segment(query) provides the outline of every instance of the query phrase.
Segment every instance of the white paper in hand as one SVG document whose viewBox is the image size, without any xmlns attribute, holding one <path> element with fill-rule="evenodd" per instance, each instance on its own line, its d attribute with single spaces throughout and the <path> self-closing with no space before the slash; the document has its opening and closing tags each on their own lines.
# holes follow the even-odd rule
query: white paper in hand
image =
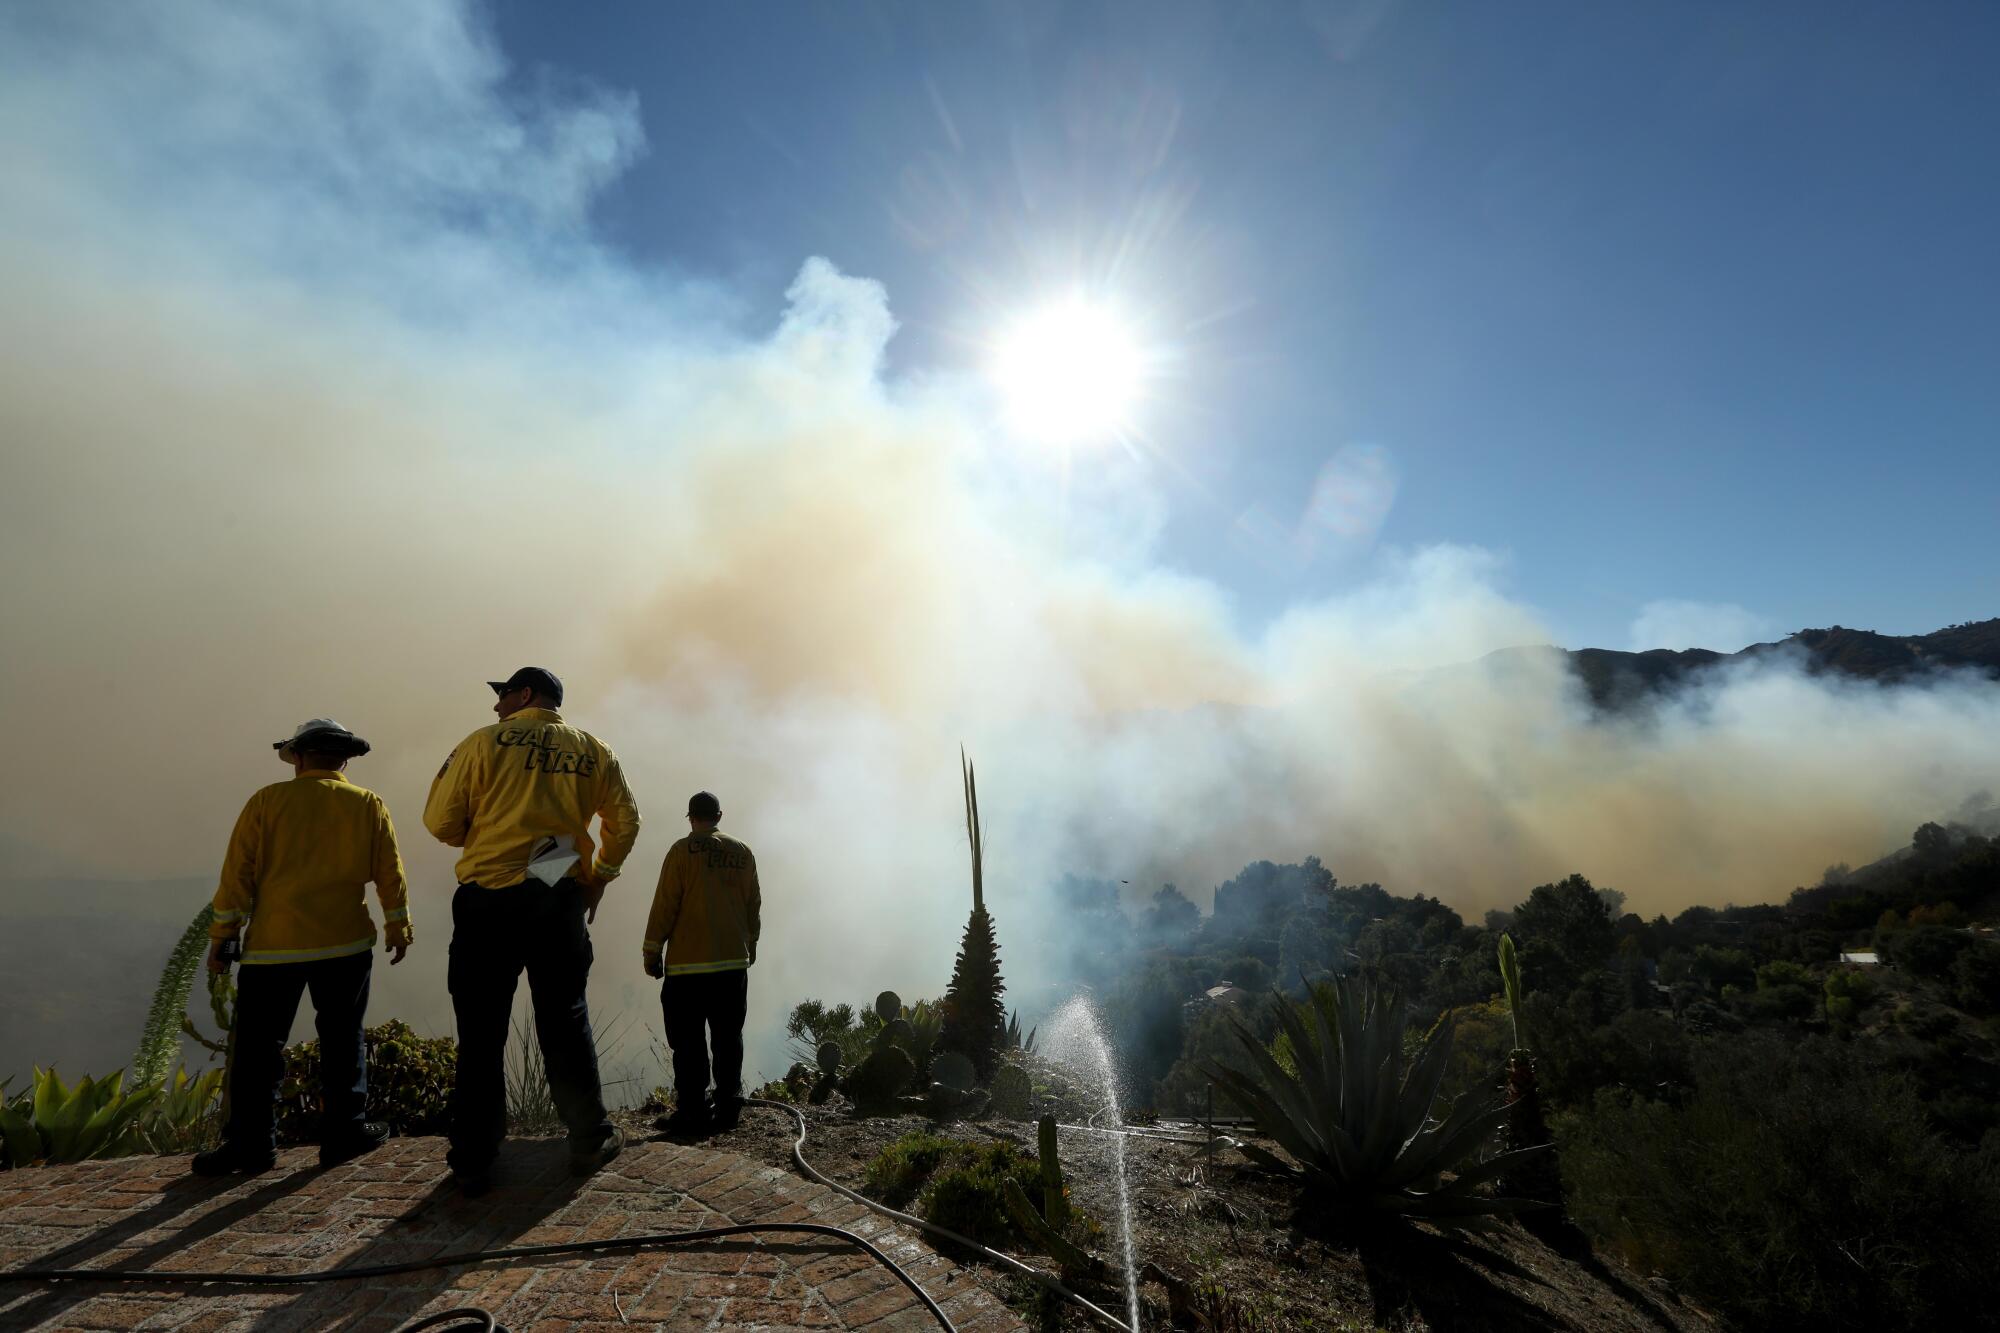
<svg viewBox="0 0 2000 1333">
<path fill-rule="evenodd" d="M 527 869 L 528 875 L 552 886 L 568 874 L 578 860 L 574 837 L 564 835 L 544 838 L 534 848 Z"/>
</svg>

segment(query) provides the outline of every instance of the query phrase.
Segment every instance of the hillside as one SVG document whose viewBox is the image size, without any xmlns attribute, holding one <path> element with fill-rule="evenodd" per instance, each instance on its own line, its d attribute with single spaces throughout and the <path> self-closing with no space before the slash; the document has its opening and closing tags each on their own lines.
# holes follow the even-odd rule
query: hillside
<svg viewBox="0 0 2000 1333">
<path fill-rule="evenodd" d="M 1894 636 L 1840 626 L 1802 630 L 1776 642 L 1754 644 L 1732 654 L 1699 648 L 1634 652 L 1588 648 L 1567 651 L 1567 657 L 1595 707 L 1611 710 L 1632 706 L 1721 667 L 1765 661 L 1796 660 L 1812 675 L 1834 675 L 1892 685 L 1942 671 L 1972 671 L 2000 681 L 2000 618 L 1951 626 L 1922 636 Z"/>
</svg>

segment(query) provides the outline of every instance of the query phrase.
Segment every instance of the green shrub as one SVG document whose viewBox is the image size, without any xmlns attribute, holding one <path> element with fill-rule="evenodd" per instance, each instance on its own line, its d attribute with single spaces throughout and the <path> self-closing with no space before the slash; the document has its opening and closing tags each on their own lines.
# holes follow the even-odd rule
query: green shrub
<svg viewBox="0 0 2000 1333">
<path fill-rule="evenodd" d="M 1771 1037 L 1713 1041 L 1696 1059 L 1694 1091 L 1677 1105 L 1609 1089 L 1563 1127 L 1563 1173 L 1571 1215 L 1639 1265 L 1660 1272 L 1740 1326 L 1779 1330 L 1949 1327 L 1985 1304 L 1992 1255 L 2000 1249 L 2000 1167 L 1993 1158 L 1956 1150 L 1929 1127 L 1922 1102 L 1906 1077 L 1868 1068 L 1853 1052 L 1826 1038 L 1793 1045 Z"/>
<path fill-rule="evenodd" d="M 368 1118 L 386 1123 L 398 1135 L 432 1135 L 446 1132 L 447 1106 L 456 1071 L 456 1042 L 449 1037 L 421 1038 L 402 1021 L 392 1019 L 364 1031 L 368 1077 Z M 320 1061 L 318 1040 L 310 1040 L 288 1048 L 276 1123 L 281 1144 L 316 1142 L 321 1110 Z"/>
<path fill-rule="evenodd" d="M 903 1136 L 887 1147 L 870 1163 L 864 1175 L 863 1191 L 889 1206 L 902 1209 L 914 1198 L 936 1168 L 956 1151 L 966 1146 L 963 1142 L 932 1134 L 919 1132 Z"/>
<path fill-rule="evenodd" d="M 1869 975 L 1854 969 L 1842 968 L 1828 972 L 1823 985 L 1825 1010 L 1829 1019 L 1838 1024 L 1852 1024 L 1876 996 L 1876 984 Z"/>
<path fill-rule="evenodd" d="M 1035 1239 L 1022 1233 L 1009 1216 L 1002 1196 L 1004 1182 L 1011 1179 L 1042 1212 L 1045 1208 L 1040 1158 L 1005 1141 L 972 1142 L 919 1132 L 902 1137 L 881 1152 L 865 1171 L 863 1191 L 892 1207 L 905 1208 L 916 1199 L 916 1212 L 927 1220 L 991 1247 L 1037 1248 Z M 1078 1240 L 1102 1236 L 1102 1228 L 1072 1207 L 1063 1233 Z"/>
</svg>

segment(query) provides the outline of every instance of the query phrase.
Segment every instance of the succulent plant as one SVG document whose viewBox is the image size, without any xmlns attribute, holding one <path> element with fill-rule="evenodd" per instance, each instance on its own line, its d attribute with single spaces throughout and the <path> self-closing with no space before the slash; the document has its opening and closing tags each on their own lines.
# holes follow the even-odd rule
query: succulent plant
<svg viewBox="0 0 2000 1333">
<path fill-rule="evenodd" d="M 1323 1206 L 1419 1217 L 1439 1225 L 1469 1224 L 1538 1206 L 1532 1199 L 1481 1196 L 1476 1187 L 1518 1168 L 1543 1147 L 1511 1151 L 1481 1160 L 1481 1152 L 1509 1115 L 1495 1094 L 1467 1093 L 1438 1120 L 1431 1115 L 1450 1052 L 1450 1029 L 1442 1024 L 1427 1037 L 1413 1060 L 1403 1055 L 1406 1017 L 1401 1001 L 1354 977 L 1340 977 L 1312 988 L 1312 1001 L 1301 1007 L 1279 999 L 1276 1018 L 1292 1049 L 1296 1072 L 1286 1069 L 1248 1027 L 1234 1023 L 1249 1068 L 1209 1065 L 1208 1072 L 1231 1098 L 1250 1110 L 1260 1132 L 1277 1141 L 1299 1164 L 1298 1169 L 1260 1148 L 1252 1156 L 1302 1178 L 1310 1201 Z"/>
<path fill-rule="evenodd" d="M 816 1056 L 819 1074 L 811 1089 L 808 1099 L 812 1104 L 819 1105 L 827 1102 L 840 1085 L 839 1071 L 843 1051 L 841 1045 L 834 1041 L 824 1041 L 817 1047 Z"/>
<path fill-rule="evenodd" d="M 1038 1121 L 1038 1146 L 1044 1199 L 1043 1216 L 1057 1231 L 1066 1230 L 1070 1219 L 1070 1209 L 1059 1158 L 1057 1121 L 1053 1115 L 1045 1115 Z"/>
<path fill-rule="evenodd" d="M 1507 1122 L 1504 1133 L 1504 1145 L 1511 1150 L 1537 1149 L 1553 1143 L 1541 1111 L 1533 1054 L 1524 1044 L 1523 1004 L 1524 988 L 1516 948 L 1510 936 L 1503 933 L 1499 942 L 1498 960 L 1513 1025 L 1513 1046 L 1506 1064 L 1506 1090 Z M 1559 1173 L 1551 1146 L 1548 1151 L 1525 1159 L 1499 1179 L 1501 1189 L 1518 1196 L 1552 1203 L 1561 1199 Z"/>
<path fill-rule="evenodd" d="M 885 1045 L 871 1052 L 843 1082 L 842 1088 L 858 1107 L 865 1111 L 886 1107 L 908 1087 L 916 1076 L 915 1066 L 908 1053 L 893 1045 Z"/>
<path fill-rule="evenodd" d="M 961 753 L 962 774 L 973 883 L 973 909 L 967 923 L 943 1004 L 942 1046 L 969 1056 L 978 1074 L 988 1074 L 994 1065 L 1006 1031 L 1006 1013 L 1002 999 L 1005 988 L 993 919 L 985 907 L 983 893 L 983 830 L 977 806 L 976 780 L 973 767 Z"/>
<path fill-rule="evenodd" d="M 976 1071 L 972 1060 L 964 1054 L 954 1051 L 949 1051 L 940 1055 L 933 1061 L 931 1073 L 933 1082 L 952 1092 L 961 1093 L 969 1092 L 974 1086 L 976 1081 Z"/>
<path fill-rule="evenodd" d="M 885 1044 L 891 1043 L 904 1047 L 908 1052 L 916 1041 L 916 1032 L 909 1020 L 898 1017 L 884 1025 L 881 1034 L 880 1041 Z"/>
<path fill-rule="evenodd" d="M 895 991 L 886 990 L 878 994 L 874 1003 L 874 1011 L 885 1025 L 900 1016 L 903 1008 L 900 998 Z"/>
<path fill-rule="evenodd" d="M 179 939 L 159 977 L 146 1023 L 130 1067 L 133 1091 L 151 1084 L 165 1085 L 179 1062 L 181 1029 L 184 1023 L 191 987 L 209 944 L 208 933 L 214 914 L 213 906 L 204 903 Z"/>
<path fill-rule="evenodd" d="M 1007 1119 L 1018 1120 L 1027 1119 L 1032 1103 L 1032 1085 L 1027 1071 L 1019 1065 L 1003 1064 L 995 1073 L 991 1086 L 992 1099 L 991 1106 L 993 1113 Z"/>
</svg>

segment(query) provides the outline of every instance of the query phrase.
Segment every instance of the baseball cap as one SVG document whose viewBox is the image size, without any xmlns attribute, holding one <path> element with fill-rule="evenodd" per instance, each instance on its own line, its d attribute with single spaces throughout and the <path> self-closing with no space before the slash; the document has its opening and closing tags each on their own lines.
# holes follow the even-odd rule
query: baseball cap
<svg viewBox="0 0 2000 1333">
<path fill-rule="evenodd" d="M 691 796 L 688 803 L 687 814 L 692 817 L 708 820 L 719 818 L 722 810 L 718 798 L 710 792 L 700 791 Z"/>
<path fill-rule="evenodd" d="M 545 668 L 537 667 L 521 667 L 513 672 L 505 681 L 488 681 L 489 685 L 497 695 L 509 693 L 522 688 L 531 688 L 541 695 L 547 696 L 557 705 L 561 704 L 563 697 L 563 686 L 559 678 Z"/>
<path fill-rule="evenodd" d="M 370 752 L 371 746 L 338 722 L 328 718 L 315 718 L 299 724 L 290 738 L 273 743 L 273 748 L 281 753 L 302 751 L 344 755 L 355 758 Z"/>
</svg>

